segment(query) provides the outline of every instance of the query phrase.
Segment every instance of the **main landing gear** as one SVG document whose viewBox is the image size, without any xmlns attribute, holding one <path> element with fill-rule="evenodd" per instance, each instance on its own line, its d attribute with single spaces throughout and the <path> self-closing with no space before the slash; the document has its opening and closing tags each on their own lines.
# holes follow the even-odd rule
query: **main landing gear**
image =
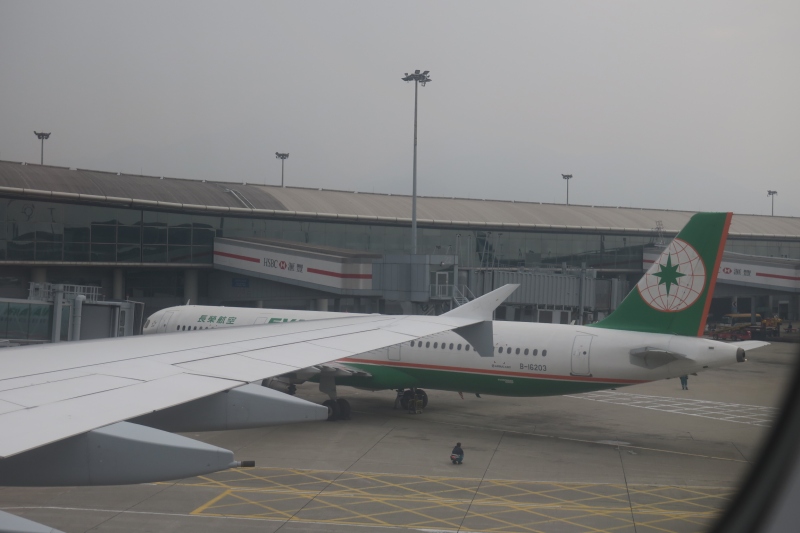
<svg viewBox="0 0 800 533">
<path fill-rule="evenodd" d="M 394 409 L 397 409 L 399 404 L 404 410 L 409 410 L 416 405 L 412 403 L 415 399 L 421 402 L 421 406 L 424 410 L 428 403 L 428 397 L 425 391 L 421 389 L 415 389 L 397 389 L 397 394 L 394 405 Z"/>
<path fill-rule="evenodd" d="M 324 372 L 320 375 L 319 388 L 320 391 L 328 395 L 330 399 L 325 401 L 322 405 L 328 407 L 328 421 L 347 420 L 351 419 L 351 408 L 349 402 L 345 399 L 337 398 L 337 394 L 334 374 Z"/>
<path fill-rule="evenodd" d="M 345 420 L 349 420 L 351 417 L 351 408 L 349 402 L 345 399 L 340 398 L 336 399 L 330 399 L 323 402 L 322 405 L 328 407 L 328 421 Z"/>
</svg>

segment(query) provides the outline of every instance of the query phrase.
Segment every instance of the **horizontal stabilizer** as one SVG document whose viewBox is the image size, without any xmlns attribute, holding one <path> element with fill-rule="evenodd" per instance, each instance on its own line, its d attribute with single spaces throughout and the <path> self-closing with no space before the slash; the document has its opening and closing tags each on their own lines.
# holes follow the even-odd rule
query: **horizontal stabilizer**
<svg viewBox="0 0 800 533">
<path fill-rule="evenodd" d="M 487 321 L 492 321 L 495 309 L 505 301 L 519 286 L 519 284 L 507 284 L 499 288 L 441 315 L 453 318 L 463 318 Z"/>
<path fill-rule="evenodd" d="M 749 340 L 745 341 L 741 341 L 728 343 L 741 348 L 746 351 L 754 350 L 768 345 L 771 343 L 763 341 L 755 340 Z"/>
</svg>

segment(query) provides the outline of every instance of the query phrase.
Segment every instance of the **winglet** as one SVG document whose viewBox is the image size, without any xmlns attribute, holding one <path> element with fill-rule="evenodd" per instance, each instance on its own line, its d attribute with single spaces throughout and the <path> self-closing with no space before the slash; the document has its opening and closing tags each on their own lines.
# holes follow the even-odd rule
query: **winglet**
<svg viewBox="0 0 800 533">
<path fill-rule="evenodd" d="M 507 284 L 499 288 L 441 315 L 449 317 L 458 318 L 478 319 L 484 321 L 492 321 L 494 310 L 508 298 L 519 286 L 519 284 Z"/>
</svg>

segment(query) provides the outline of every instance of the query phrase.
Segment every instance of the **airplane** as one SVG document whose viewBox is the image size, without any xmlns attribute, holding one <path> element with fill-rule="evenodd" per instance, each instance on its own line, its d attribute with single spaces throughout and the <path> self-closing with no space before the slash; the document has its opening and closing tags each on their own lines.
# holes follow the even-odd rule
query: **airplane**
<svg viewBox="0 0 800 533">
<path fill-rule="evenodd" d="M 235 461 L 233 452 L 171 433 L 250 428 L 292 422 L 327 419 L 329 409 L 252 383 L 365 352 L 381 349 L 456 328 L 469 336 L 472 330 L 491 320 L 493 312 L 518 286 L 509 284 L 441 316 L 353 316 L 273 325 L 200 331 L 194 335 L 142 336 L 58 343 L 9 348 L 0 351 L 0 486 L 73 486 L 130 484 L 180 479 L 228 469 L 255 466 L 253 461 Z M 55 531 L 43 525 L 0 511 L 0 531 Z"/>
<path fill-rule="evenodd" d="M 499 321 L 487 322 L 469 332 L 447 331 L 296 371 L 265 380 L 263 385 L 292 394 L 304 381 L 319 381 L 319 390 L 328 395 L 329 419 L 349 419 L 350 407 L 346 399 L 337 397 L 337 384 L 369 390 L 398 390 L 397 403 L 406 408 L 412 397 L 420 398 L 427 406 L 426 388 L 466 393 L 520 396 L 562 395 L 601 390 L 679 376 L 745 360 L 745 351 L 769 344 L 759 341 L 725 343 L 702 338 L 732 213 L 701 213 L 694 215 L 614 312 L 596 324 L 570 325 Z M 164 309 L 151 315 L 144 325 L 143 334 L 172 333 L 251 325 L 320 320 L 356 315 L 346 313 L 280 310 L 186 305 Z"/>
</svg>

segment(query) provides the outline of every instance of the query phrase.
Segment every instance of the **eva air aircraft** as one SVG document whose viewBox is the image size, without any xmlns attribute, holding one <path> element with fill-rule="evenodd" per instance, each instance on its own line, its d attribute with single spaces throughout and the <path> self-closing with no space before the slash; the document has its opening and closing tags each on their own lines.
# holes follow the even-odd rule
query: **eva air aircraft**
<svg viewBox="0 0 800 533">
<path fill-rule="evenodd" d="M 481 394 L 512 396 L 539 396 L 581 393 L 669 378 L 746 360 L 744 351 L 768 344 L 760 341 L 725 343 L 702 338 L 706 320 L 731 219 L 731 213 L 699 213 L 693 217 L 613 313 L 600 322 L 589 325 L 575 325 L 490 321 L 464 331 L 455 330 L 368 352 L 265 380 L 264 385 L 293 394 L 296 384 L 314 380 L 331 399 L 325 402 L 332 417 L 349 417 L 349 402 L 337 396 L 337 384 L 370 390 L 395 389 L 403 406 L 416 394 L 427 404 L 424 388 Z M 168 307 L 148 317 L 143 334 L 192 331 L 215 328 L 337 318 L 356 315 L 345 313 L 197 306 Z"/>
</svg>

